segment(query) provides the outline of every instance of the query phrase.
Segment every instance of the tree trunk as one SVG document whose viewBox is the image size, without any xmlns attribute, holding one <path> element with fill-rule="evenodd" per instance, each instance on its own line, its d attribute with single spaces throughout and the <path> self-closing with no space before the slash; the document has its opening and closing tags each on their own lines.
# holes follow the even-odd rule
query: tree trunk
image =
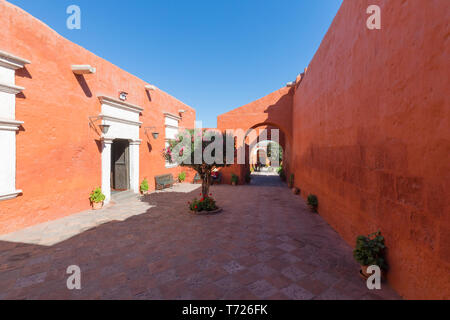
<svg viewBox="0 0 450 320">
<path fill-rule="evenodd" d="M 209 190 L 211 182 L 211 172 L 208 170 L 203 174 L 202 179 L 202 193 L 203 197 L 207 197 L 209 194 Z"/>
</svg>

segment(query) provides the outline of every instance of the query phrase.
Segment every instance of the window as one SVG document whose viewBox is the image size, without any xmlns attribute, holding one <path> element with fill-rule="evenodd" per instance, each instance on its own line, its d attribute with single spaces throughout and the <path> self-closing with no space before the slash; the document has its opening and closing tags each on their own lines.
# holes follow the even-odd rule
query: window
<svg viewBox="0 0 450 320">
<path fill-rule="evenodd" d="M 172 140 L 176 139 L 177 136 L 179 132 L 179 122 L 181 118 L 175 115 L 169 113 L 165 113 L 165 147 L 167 148 L 169 145 L 169 141 Z M 177 166 L 177 164 L 166 160 L 166 168 L 172 168 Z"/>
<path fill-rule="evenodd" d="M 16 188 L 16 135 L 23 122 L 15 119 L 15 109 L 16 99 L 15 95 L 21 92 L 25 89 L 15 85 L 15 70 L 20 69 L 31 62 L 0 50 L 0 99 L 1 103 L 0 110 L 0 150 L 2 150 L 2 155 L 0 158 L 0 200 L 8 200 L 16 197 L 23 192 Z"/>
</svg>

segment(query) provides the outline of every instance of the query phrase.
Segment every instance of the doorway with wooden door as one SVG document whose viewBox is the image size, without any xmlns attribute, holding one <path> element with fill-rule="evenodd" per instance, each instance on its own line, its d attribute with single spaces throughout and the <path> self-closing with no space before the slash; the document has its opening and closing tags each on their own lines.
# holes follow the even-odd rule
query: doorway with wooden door
<svg viewBox="0 0 450 320">
<path fill-rule="evenodd" d="M 127 140 L 117 139 L 113 141 L 111 152 L 111 189 L 114 191 L 125 191 L 130 189 L 130 176 L 129 174 L 130 170 L 129 141 Z"/>
</svg>

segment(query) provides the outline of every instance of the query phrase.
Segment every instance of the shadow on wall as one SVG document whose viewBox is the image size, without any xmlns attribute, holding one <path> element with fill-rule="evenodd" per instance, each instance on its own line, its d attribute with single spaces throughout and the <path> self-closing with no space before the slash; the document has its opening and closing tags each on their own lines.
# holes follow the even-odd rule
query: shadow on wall
<svg viewBox="0 0 450 320">
<path fill-rule="evenodd" d="M 90 98 L 92 97 L 92 93 L 86 81 L 84 76 L 83 75 L 79 75 L 75 74 L 74 75 L 76 79 L 83 91 L 86 96 L 86 97 Z"/>
</svg>

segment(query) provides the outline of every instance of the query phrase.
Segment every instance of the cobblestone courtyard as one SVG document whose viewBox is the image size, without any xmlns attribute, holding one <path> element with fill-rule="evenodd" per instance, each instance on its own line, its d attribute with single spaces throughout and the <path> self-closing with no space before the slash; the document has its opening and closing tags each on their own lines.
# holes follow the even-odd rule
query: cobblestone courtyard
<svg viewBox="0 0 450 320">
<path fill-rule="evenodd" d="M 0 242 L 0 299 L 295 299 L 399 299 L 397 295 L 384 283 L 382 291 L 369 291 L 358 274 L 359 266 L 354 262 L 351 249 L 319 215 L 311 213 L 302 199 L 294 194 L 275 176 L 254 176 L 251 185 L 234 187 L 225 185 L 213 186 L 212 193 L 224 210 L 221 214 L 213 216 L 195 216 L 188 212 L 187 205 L 201 191 L 153 193 L 140 200 L 129 198 L 99 212 L 89 212 L 82 215 L 103 216 L 92 225 L 91 219 L 79 228 L 79 234 L 71 229 L 74 219 L 65 225 L 74 235 L 70 238 L 59 236 L 63 229 L 39 240 L 39 226 L 5 237 Z M 71 265 L 78 265 L 81 269 L 82 290 L 69 291 L 66 286 L 66 268 Z M 46 234 L 52 230 L 42 227 Z"/>
</svg>

